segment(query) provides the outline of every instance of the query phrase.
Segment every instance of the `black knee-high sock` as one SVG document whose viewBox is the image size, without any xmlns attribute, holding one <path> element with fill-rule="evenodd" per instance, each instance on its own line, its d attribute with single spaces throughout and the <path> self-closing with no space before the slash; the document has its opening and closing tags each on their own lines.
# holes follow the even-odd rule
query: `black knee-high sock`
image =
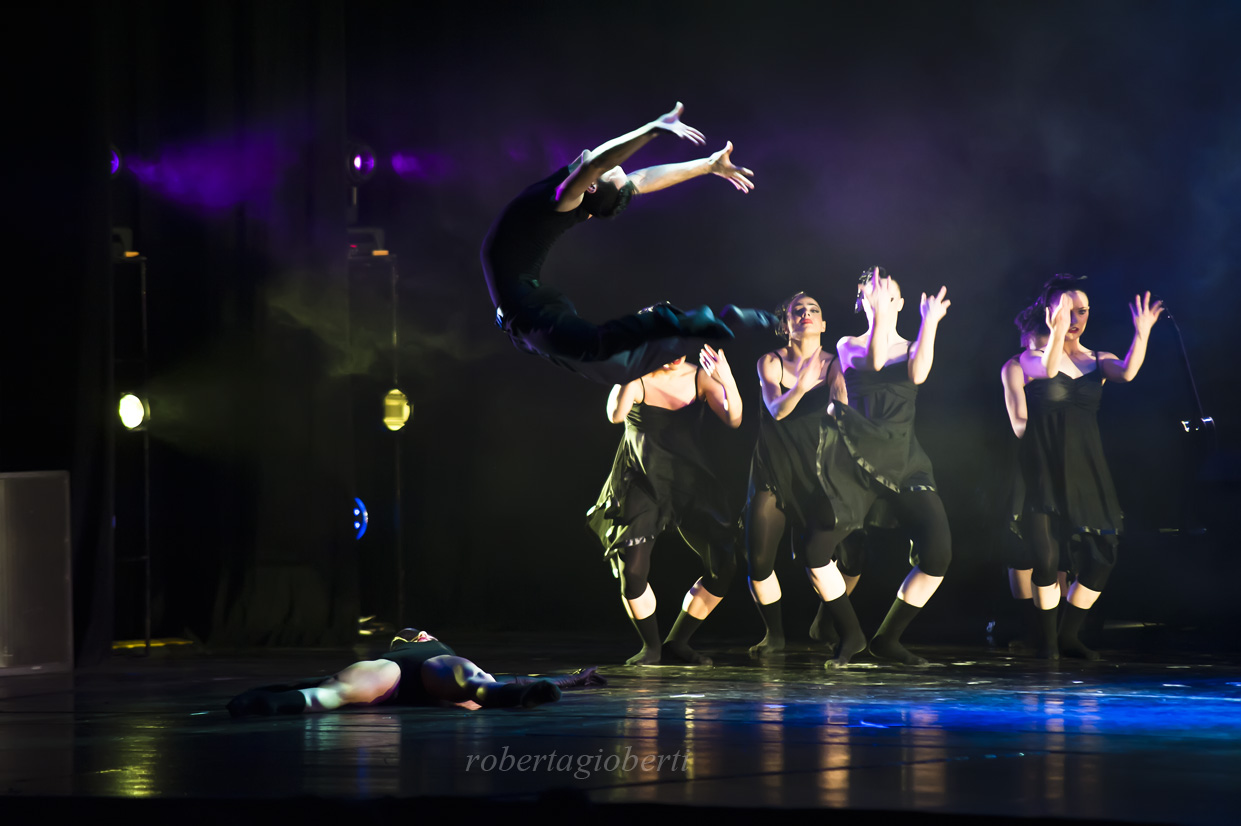
<svg viewBox="0 0 1241 826">
<path fill-rule="evenodd" d="M 878 659 L 893 661 L 908 665 L 923 665 L 927 663 L 926 659 L 912 653 L 903 647 L 900 641 L 901 636 L 909 624 L 921 609 L 911 605 L 897 597 L 875 636 L 870 643 L 870 651 Z"/>
<path fill-rule="evenodd" d="M 783 651 L 785 642 L 782 620 L 781 600 L 777 600 L 771 603 L 765 604 L 756 601 L 756 605 L 765 626 L 766 634 L 762 641 L 748 649 L 751 656 L 759 657 Z"/>
<path fill-rule="evenodd" d="M 1051 660 L 1058 660 L 1060 656 L 1057 634 L 1057 606 L 1049 609 L 1041 609 L 1031 600 L 1032 611 L 1035 618 L 1035 625 L 1037 632 L 1035 646 L 1038 657 Z"/>
<path fill-rule="evenodd" d="M 643 646 L 641 650 L 626 661 L 626 665 L 632 665 L 651 664 L 659 662 L 661 655 L 661 644 L 656 615 L 653 613 L 646 618 L 632 620 L 634 626 L 637 630 L 643 642 Z"/>
<path fill-rule="evenodd" d="M 1089 660 L 1100 660 L 1100 655 L 1083 644 L 1078 637 L 1080 630 L 1088 613 L 1088 609 L 1083 609 L 1065 601 L 1062 613 L 1058 638 L 1060 652 L 1065 656 L 1077 657 Z"/>
<path fill-rule="evenodd" d="M 821 602 L 816 613 L 816 616 L 810 628 L 809 635 L 812 640 L 826 645 L 834 651 L 835 648 L 840 641 L 840 635 L 825 602 Z"/>
<path fill-rule="evenodd" d="M 299 690 L 272 691 L 263 689 L 254 689 L 237 696 L 226 705 L 231 716 L 292 714 L 304 712 L 308 706 L 306 696 Z"/>
<path fill-rule="evenodd" d="M 1026 649 L 1037 649 L 1039 645 L 1039 606 L 1034 604 L 1034 599 L 1029 597 L 1024 599 L 1014 599 L 1014 616 L 1021 614 L 1020 624 L 1014 621 L 1014 626 L 1021 625 L 1021 635 L 1014 634 L 1004 645 L 1008 645 L 1010 651 L 1018 651 Z"/>
<path fill-rule="evenodd" d="M 820 612 L 825 611 L 840 634 L 839 638 L 840 642 L 836 657 L 827 661 L 825 667 L 840 667 L 848 664 L 852 656 L 866 649 L 867 642 L 848 595 L 843 594 L 836 599 L 823 603 L 820 607 Z"/>
<path fill-rule="evenodd" d="M 713 661 L 708 657 L 697 652 L 688 645 L 689 639 L 704 621 L 693 617 L 682 609 L 668 636 L 663 643 L 664 651 L 670 654 L 677 659 L 695 665 L 712 665 Z"/>
</svg>

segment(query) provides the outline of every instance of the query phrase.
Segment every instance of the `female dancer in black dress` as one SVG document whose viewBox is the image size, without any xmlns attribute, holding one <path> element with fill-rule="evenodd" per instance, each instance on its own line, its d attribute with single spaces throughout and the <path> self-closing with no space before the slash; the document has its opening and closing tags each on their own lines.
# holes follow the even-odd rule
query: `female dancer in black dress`
<svg viewBox="0 0 1241 826">
<path fill-rule="evenodd" d="M 1032 577 L 1035 559 L 1030 545 L 1023 537 L 1021 520 L 1025 509 L 1025 486 L 1019 462 L 1020 440 L 1024 434 L 1028 418 L 1025 387 L 1030 379 L 1021 366 L 1021 352 L 1005 362 L 1001 372 L 1001 380 L 1007 412 L 1014 435 L 1007 470 L 1009 482 L 1003 537 L 1004 551 L 1011 594 L 1014 600 L 1026 605 L 1031 618 L 1026 639 L 1012 639 L 1009 647 L 1028 647 L 1039 635 L 1038 608 L 1033 604 Z M 1013 322 L 1019 328 L 1023 351 L 1041 350 L 1046 345 L 1049 332 L 1040 306 L 1032 304 L 1021 311 Z M 1058 579 L 1063 590 L 1067 583 L 1066 565 L 1058 565 Z"/>
<path fill-rule="evenodd" d="M 820 423 L 831 400 L 846 401 L 844 387 L 834 354 L 822 351 L 821 338 L 826 328 L 819 302 L 800 291 L 781 304 L 778 332 L 787 336 L 788 345 L 760 357 L 757 366 L 765 408 L 760 419 L 759 436 L 752 461 L 745 519 L 745 543 L 750 589 L 766 629 L 765 637 L 749 650 L 752 656 L 765 656 L 783 651 L 785 643 L 781 605 L 782 591 L 775 570 L 778 544 L 790 519 L 794 525 L 792 544 L 796 557 L 808 565 L 812 556 L 822 566 L 830 563 L 835 544 L 821 547 L 834 522 L 829 503 L 818 482 L 816 465 L 820 436 Z M 846 553 L 834 562 L 841 568 L 847 592 L 856 584 L 860 560 Z M 822 611 L 812 630 L 812 637 L 829 641 L 834 631 L 828 611 Z"/>
<path fill-rule="evenodd" d="M 831 404 L 820 444 L 820 481 L 831 502 L 836 521 L 834 534 L 842 538 L 863 524 L 876 504 L 910 534 L 912 568 L 868 649 L 876 658 L 914 665 L 926 664 L 925 659 L 906 650 L 900 642 L 902 633 L 939 586 L 951 560 L 951 536 L 943 505 L 935 490 L 931 464 L 913 432 L 917 386 L 925 381 L 932 367 L 937 329 L 950 304 L 944 288 L 930 297 L 923 293 L 920 306 L 922 322 L 916 342 L 905 341 L 896 332 L 896 318 L 904 303 L 897 284 L 878 267 L 863 274 L 858 293 L 858 309 L 866 313 L 869 331 L 861 336 L 841 338 L 836 347 L 848 394 L 848 405 Z M 827 665 L 842 665 L 867 645 L 853 629 L 842 629 L 839 655 Z"/>
<path fill-rule="evenodd" d="M 700 367 L 679 358 L 636 380 L 613 388 L 608 404 L 609 420 L 626 426 L 609 478 L 588 517 L 588 523 L 599 537 L 621 585 L 623 604 L 642 641 L 642 649 L 626 661 L 627 665 L 657 664 L 665 652 L 679 662 L 711 666 L 712 660 L 689 647 L 689 638 L 724 597 L 735 572 L 736 538 L 735 516 L 703 446 L 702 431 L 707 408 L 729 427 L 737 428 L 742 420 L 742 402 L 724 352 L 707 346 L 699 353 Z M 673 525 L 702 561 L 705 573 L 685 595 L 680 613 L 667 639 L 661 644 L 656 614 L 656 599 L 648 580 L 652 550 L 657 536 Z"/>
<path fill-rule="evenodd" d="M 1061 654 L 1097 660 L 1098 654 L 1084 645 L 1078 636 L 1086 615 L 1104 587 L 1116 561 L 1117 537 L 1122 528 L 1122 515 L 1103 450 L 1097 416 L 1104 380 L 1127 382 L 1135 378 L 1144 360 L 1150 331 L 1163 310 L 1161 301 L 1151 302 L 1149 293 L 1137 296 L 1129 308 L 1136 333 L 1124 360 L 1108 352 L 1087 350 L 1080 341 L 1089 317 L 1089 304 L 1078 277 L 1058 274 L 1046 284 L 1039 303 L 1050 331 L 1047 347 L 1023 353 L 1019 361 L 1031 380 L 1026 386 L 1028 419 L 1021 447 L 1021 461 L 1026 490 L 1026 535 L 1034 554 L 1034 603 L 1040 614 L 1040 656 L 1056 660 Z M 1055 572 L 1061 548 L 1067 541 L 1077 579 L 1069 589 L 1057 635 L 1055 613 L 1061 595 Z"/>
<path fill-rule="evenodd" d="M 607 384 L 627 383 L 688 352 L 696 352 L 704 340 L 731 339 L 732 332 L 725 322 L 761 326 L 772 323 L 766 312 L 726 307 L 718 320 L 707 307 L 687 314 L 664 304 L 596 326 L 578 316 L 571 301 L 556 288 L 540 283 L 540 271 L 555 241 L 570 228 L 593 217 L 611 217 L 623 211 L 635 194 L 654 192 L 705 174 L 719 175 L 743 193 L 752 190 L 751 171 L 731 163 L 732 143 L 703 160 L 649 167 L 627 175 L 619 165 L 656 136 L 670 134 L 698 145 L 706 143 L 701 133 L 679 120 L 684 108 L 679 102 L 671 112 L 629 133 L 586 151 L 572 164 L 529 186 L 507 205 L 490 230 L 482 247 L 482 262 L 487 286 L 496 310 L 496 320 L 517 347 L 592 380 Z"/>
<path fill-rule="evenodd" d="M 501 682 L 424 631 L 408 627 L 394 638 L 388 653 L 376 659 L 356 662 L 327 679 L 319 678 L 291 684 L 269 686 L 244 692 L 231 700 L 226 706 L 232 716 L 289 714 L 336 710 L 345 706 L 390 704 L 420 706 L 453 705 L 468 708 L 531 707 L 558 700 L 562 689 L 607 684 L 591 667 L 567 676 L 548 679 L 521 678 Z"/>
</svg>

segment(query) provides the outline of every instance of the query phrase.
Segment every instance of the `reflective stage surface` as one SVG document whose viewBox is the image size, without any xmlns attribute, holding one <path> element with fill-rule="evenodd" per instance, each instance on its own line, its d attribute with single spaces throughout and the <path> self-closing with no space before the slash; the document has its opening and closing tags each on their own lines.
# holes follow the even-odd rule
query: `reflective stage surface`
<svg viewBox="0 0 1241 826">
<path fill-rule="evenodd" d="M 103 667 L 69 677 L 0 677 L 0 818 L 20 805 L 73 806 L 78 813 L 120 805 L 113 799 L 156 798 L 212 808 L 241 822 L 283 800 L 281 820 L 315 818 L 314 798 L 326 798 L 321 815 L 342 799 L 392 806 L 391 798 L 467 796 L 462 806 L 552 799 L 558 806 L 589 807 L 595 816 L 617 814 L 607 804 L 647 803 L 715 807 L 875 810 L 1206 824 L 1236 824 L 1241 810 L 1241 665 L 1235 657 L 1134 655 L 1108 650 L 1106 662 L 1047 665 L 1003 651 L 919 647 L 938 664 L 918 669 L 863 662 L 845 671 L 826 672 L 822 653 L 802 644 L 768 663 L 750 661 L 743 646 L 702 646 L 717 658 L 716 668 L 606 666 L 622 649 L 526 638 L 445 640 L 492 673 L 558 673 L 597 663 L 609 686 L 568 692 L 560 702 L 526 711 L 375 707 L 326 714 L 232 720 L 222 707 L 232 695 L 258 685 L 332 673 L 368 651 L 274 651 L 225 656 L 183 650 L 150 658 L 118 657 Z"/>
</svg>

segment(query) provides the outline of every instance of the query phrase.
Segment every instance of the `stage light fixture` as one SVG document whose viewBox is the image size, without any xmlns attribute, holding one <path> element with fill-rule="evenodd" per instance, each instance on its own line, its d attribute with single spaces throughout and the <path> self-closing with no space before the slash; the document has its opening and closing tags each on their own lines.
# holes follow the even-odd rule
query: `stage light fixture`
<svg viewBox="0 0 1241 826">
<path fill-rule="evenodd" d="M 122 157 L 114 144 L 110 146 L 110 161 L 111 177 L 116 177 L 122 169 Z"/>
<path fill-rule="evenodd" d="M 368 513 L 366 507 L 360 498 L 354 498 L 355 506 L 353 510 L 353 526 L 356 532 L 355 540 L 360 540 L 366 532 L 369 521 Z"/>
<path fill-rule="evenodd" d="M 149 406 L 146 400 L 132 394 L 123 394 L 118 404 L 118 414 L 123 425 L 130 431 L 143 429 L 150 418 Z"/>
<path fill-rule="evenodd" d="M 411 408 L 406 395 L 395 387 L 385 395 L 383 406 L 383 420 L 386 427 L 393 432 L 401 430 L 410 418 Z"/>
<path fill-rule="evenodd" d="M 359 143 L 350 143 L 346 154 L 347 172 L 350 180 L 355 186 L 366 182 L 374 175 L 376 164 L 376 158 L 369 146 Z"/>
</svg>

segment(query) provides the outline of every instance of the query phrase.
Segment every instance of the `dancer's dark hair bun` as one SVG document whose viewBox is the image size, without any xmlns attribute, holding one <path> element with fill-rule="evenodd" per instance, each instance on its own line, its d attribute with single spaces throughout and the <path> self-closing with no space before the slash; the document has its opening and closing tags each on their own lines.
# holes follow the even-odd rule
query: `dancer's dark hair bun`
<svg viewBox="0 0 1241 826">
<path fill-rule="evenodd" d="M 1076 276 L 1069 273 L 1058 273 L 1046 281 L 1035 305 L 1040 319 L 1045 321 L 1043 310 L 1049 306 L 1051 296 L 1075 290 L 1081 290 L 1083 284 L 1086 280 L 1086 276 Z"/>
<path fill-rule="evenodd" d="M 1082 284 L 1087 280 L 1087 276 L 1076 276 L 1069 273 L 1057 273 L 1046 281 L 1043 287 L 1042 295 L 1044 299 L 1054 294 L 1075 290 L 1082 289 Z"/>
<path fill-rule="evenodd" d="M 869 267 L 862 272 L 858 279 L 859 289 L 855 304 L 854 312 L 859 313 L 863 312 L 864 297 L 860 287 L 868 283 L 877 271 L 879 278 L 886 278 L 890 277 L 888 272 L 882 267 L 875 266 Z"/>
<path fill-rule="evenodd" d="M 1049 334 L 1049 330 L 1046 324 L 1044 309 L 1041 300 L 1025 308 L 1020 311 L 1014 321 L 1022 336 L 1033 334 Z"/>
<path fill-rule="evenodd" d="M 885 278 L 889 277 L 889 273 L 882 267 L 871 266 L 865 269 L 858 278 L 858 284 L 865 284 L 869 281 L 877 269 L 879 278 Z"/>
</svg>

